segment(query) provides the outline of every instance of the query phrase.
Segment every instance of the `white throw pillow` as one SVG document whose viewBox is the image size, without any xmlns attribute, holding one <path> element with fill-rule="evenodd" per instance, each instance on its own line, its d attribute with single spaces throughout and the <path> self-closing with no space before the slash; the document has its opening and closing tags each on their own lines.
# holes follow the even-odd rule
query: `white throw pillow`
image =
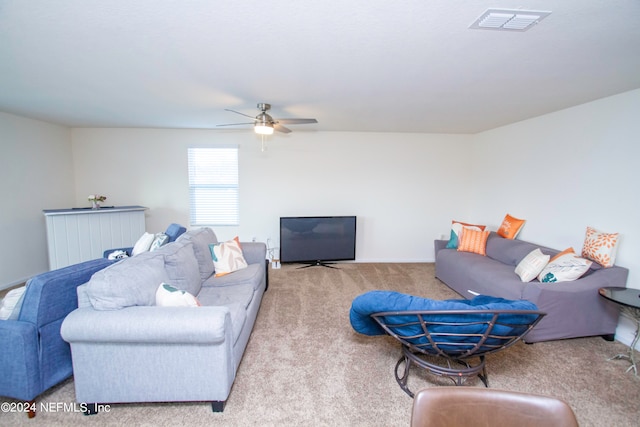
<svg viewBox="0 0 640 427">
<path fill-rule="evenodd" d="M 605 233 L 591 227 L 587 227 L 584 243 L 582 251 L 582 256 L 598 263 L 604 267 L 612 267 L 615 263 L 616 254 L 619 240 L 619 233 Z"/>
<path fill-rule="evenodd" d="M 586 273 L 592 264 L 592 261 L 579 257 L 574 253 L 570 252 L 562 255 L 549 262 L 545 268 L 541 272 L 538 277 L 539 282 L 551 283 L 576 280 Z"/>
<path fill-rule="evenodd" d="M 138 255 L 138 254 L 149 251 L 150 248 L 154 240 L 155 236 L 156 235 L 146 232 L 137 240 L 132 251 L 132 256 Z"/>
<path fill-rule="evenodd" d="M 23 297 L 26 287 L 25 285 L 21 287 L 17 288 L 10 291 L 6 294 L 0 305 L 0 320 L 13 320 L 17 319 L 22 305 Z"/>
<path fill-rule="evenodd" d="M 158 288 L 156 292 L 156 305 L 168 307 L 168 306 L 191 307 L 195 307 L 200 306 L 199 301 L 191 294 L 183 290 L 178 289 L 166 283 L 162 283 Z"/>
<path fill-rule="evenodd" d="M 519 276 L 522 282 L 529 282 L 536 278 L 549 262 L 550 256 L 542 253 L 540 249 L 535 249 L 519 262 L 515 269 L 515 273 Z"/>
<path fill-rule="evenodd" d="M 234 239 L 221 243 L 211 244 L 209 245 L 215 270 L 215 276 L 221 276 L 247 267 L 248 265 L 245 259 L 237 235 Z"/>
</svg>

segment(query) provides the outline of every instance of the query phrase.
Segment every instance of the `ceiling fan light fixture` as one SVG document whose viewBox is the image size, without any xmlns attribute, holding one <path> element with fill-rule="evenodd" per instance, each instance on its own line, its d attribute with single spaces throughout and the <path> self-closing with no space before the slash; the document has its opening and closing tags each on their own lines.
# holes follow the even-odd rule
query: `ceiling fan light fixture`
<svg viewBox="0 0 640 427">
<path fill-rule="evenodd" d="M 232 126 L 254 124 L 254 133 L 260 135 L 272 135 L 276 131 L 286 134 L 293 132 L 282 124 L 304 124 L 317 123 L 317 119 L 307 118 L 288 118 L 275 120 L 267 112 L 271 107 L 271 105 L 266 103 L 260 103 L 256 105 L 261 112 L 255 118 L 246 114 L 230 109 L 225 109 L 225 111 L 229 111 L 252 119 L 252 123 L 241 123 L 219 124 L 216 126 Z"/>
<path fill-rule="evenodd" d="M 256 123 L 254 127 L 255 133 L 262 135 L 271 135 L 274 133 L 274 129 L 272 124 L 268 123 Z"/>
</svg>

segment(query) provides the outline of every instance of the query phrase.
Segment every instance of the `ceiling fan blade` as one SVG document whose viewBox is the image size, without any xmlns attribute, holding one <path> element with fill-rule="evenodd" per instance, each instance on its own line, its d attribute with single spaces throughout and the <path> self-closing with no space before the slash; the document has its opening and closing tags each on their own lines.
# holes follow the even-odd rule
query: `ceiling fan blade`
<svg viewBox="0 0 640 427">
<path fill-rule="evenodd" d="M 290 133 L 293 132 L 289 129 L 283 126 L 278 123 L 275 123 L 274 126 L 274 130 L 275 130 L 282 133 Z"/>
<path fill-rule="evenodd" d="M 225 124 L 221 124 L 215 125 L 219 127 L 224 126 L 230 126 L 247 125 L 253 125 L 256 123 L 252 122 L 250 123 L 239 123 Z"/>
<path fill-rule="evenodd" d="M 225 109 L 225 111 L 233 112 L 237 114 L 244 115 L 242 116 L 248 117 L 255 120 L 255 117 L 239 112 L 231 109 Z"/>
<path fill-rule="evenodd" d="M 304 124 L 317 123 L 317 119 L 299 118 L 287 118 L 283 119 L 277 119 L 277 122 L 287 124 Z"/>
</svg>

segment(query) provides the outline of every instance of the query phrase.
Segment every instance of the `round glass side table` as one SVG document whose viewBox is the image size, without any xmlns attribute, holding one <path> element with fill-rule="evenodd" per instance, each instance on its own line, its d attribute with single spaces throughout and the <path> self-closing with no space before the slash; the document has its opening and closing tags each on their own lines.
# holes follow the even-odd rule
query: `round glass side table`
<svg viewBox="0 0 640 427">
<path fill-rule="evenodd" d="M 626 372 L 632 370 L 637 377 L 637 365 L 635 359 L 635 347 L 639 339 L 640 329 L 640 289 L 616 287 L 604 287 L 599 289 L 599 294 L 603 297 L 621 306 L 621 311 L 631 317 L 636 323 L 636 329 L 634 338 L 627 354 L 617 354 L 608 360 L 619 359 L 625 359 L 630 361 L 631 365 Z"/>
</svg>

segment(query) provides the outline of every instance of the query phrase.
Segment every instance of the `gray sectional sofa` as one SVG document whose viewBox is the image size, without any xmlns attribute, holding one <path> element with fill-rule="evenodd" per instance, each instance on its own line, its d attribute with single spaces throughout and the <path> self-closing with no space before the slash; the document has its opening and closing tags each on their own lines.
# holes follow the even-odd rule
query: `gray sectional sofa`
<svg viewBox="0 0 640 427">
<path fill-rule="evenodd" d="M 208 401 L 216 413 L 223 410 L 255 322 L 267 282 L 266 247 L 264 243 L 250 242 L 241 244 L 248 267 L 224 276 L 216 277 L 209 244 L 218 242 L 214 232 L 208 228 L 189 230 L 174 241 L 155 251 L 127 258 L 94 274 L 88 283 L 78 288 L 78 308 L 67 316 L 62 325 L 61 335 L 71 346 L 76 396 L 77 402 L 88 404 L 88 412 L 92 412 L 99 404 L 132 402 Z M 156 292 L 162 281 L 195 295 L 201 307 L 163 307 L 154 305 Z"/>
<path fill-rule="evenodd" d="M 616 330 L 619 312 L 616 306 L 599 296 L 598 289 L 606 286 L 625 287 L 628 275 L 628 269 L 617 266 L 603 268 L 594 262 L 586 274 L 574 281 L 555 283 L 542 283 L 535 279 L 524 284 L 515 272 L 515 268 L 522 259 L 537 247 L 545 254 L 553 256 L 560 251 L 523 241 L 506 239 L 493 232 L 488 237 L 486 248 L 486 256 L 446 248 L 447 240 L 438 240 L 434 242 L 436 255 L 435 262 L 436 277 L 468 300 L 477 294 L 489 295 L 509 299 L 524 299 L 535 303 L 539 309 L 547 314 L 537 326 L 523 339 L 527 343 L 569 338 L 592 336 L 601 336 L 612 341 Z"/>
</svg>

